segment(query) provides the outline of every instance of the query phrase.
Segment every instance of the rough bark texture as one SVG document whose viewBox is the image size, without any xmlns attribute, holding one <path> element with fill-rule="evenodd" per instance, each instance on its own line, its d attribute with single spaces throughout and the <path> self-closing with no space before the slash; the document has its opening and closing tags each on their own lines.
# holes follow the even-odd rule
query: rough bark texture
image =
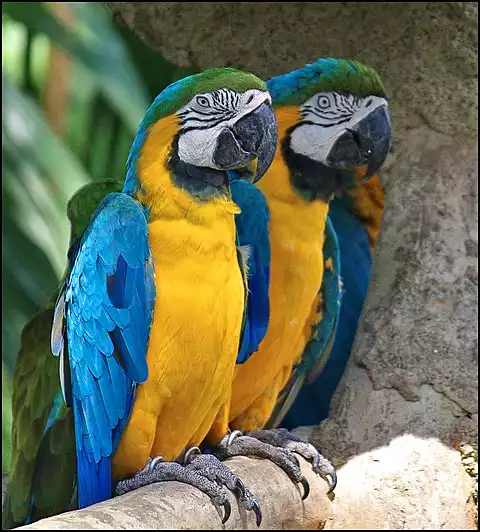
<svg viewBox="0 0 480 532">
<path fill-rule="evenodd" d="M 190 530 L 257 529 L 253 512 L 246 512 L 239 509 L 234 497 L 230 495 L 232 514 L 226 525 L 221 525 L 221 518 L 207 496 L 187 485 L 175 482 L 168 482 L 148 486 L 125 495 L 87 508 L 46 519 L 18 529 L 67 530 L 71 529 L 82 530 L 94 529 L 115 530 L 132 530 L 136 529 L 159 530 Z M 309 496 L 305 501 L 301 501 L 301 492 L 278 467 L 269 461 L 246 458 L 235 458 L 227 461 L 230 468 L 236 472 L 257 497 L 262 509 L 263 519 L 260 529 L 322 529 L 326 521 L 332 517 L 331 503 L 326 494 L 328 487 L 326 483 L 313 472 L 309 464 L 300 458 L 301 467 L 310 485 L 311 491 Z"/>
</svg>

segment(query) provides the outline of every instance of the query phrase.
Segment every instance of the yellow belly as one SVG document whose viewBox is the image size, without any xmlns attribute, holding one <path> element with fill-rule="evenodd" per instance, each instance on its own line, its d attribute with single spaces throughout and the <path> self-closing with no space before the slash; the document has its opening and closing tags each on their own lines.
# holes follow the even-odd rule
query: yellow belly
<svg viewBox="0 0 480 532">
<path fill-rule="evenodd" d="M 243 314 L 244 285 L 235 250 L 233 215 L 225 220 L 219 220 L 212 227 L 188 223 L 184 220 L 158 220 L 149 225 L 149 238 L 155 266 L 156 300 L 147 356 L 149 372 L 148 380 L 139 386 L 130 420 L 121 440 L 113 462 L 115 478 L 121 478 L 132 474 L 143 466 L 148 456 L 160 455 L 169 460 L 176 458 L 187 445 L 199 444 L 205 437 L 220 411 L 228 406 Z"/>
</svg>

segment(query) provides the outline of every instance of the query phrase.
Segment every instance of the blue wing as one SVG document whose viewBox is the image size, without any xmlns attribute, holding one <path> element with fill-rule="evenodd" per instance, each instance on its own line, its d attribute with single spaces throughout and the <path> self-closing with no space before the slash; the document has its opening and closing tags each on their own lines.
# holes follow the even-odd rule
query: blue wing
<svg viewBox="0 0 480 532">
<path fill-rule="evenodd" d="M 342 376 L 350 354 L 356 331 L 358 322 L 367 293 L 370 276 L 372 261 L 368 236 L 366 231 L 351 212 L 347 208 L 343 201 L 333 200 L 330 205 L 329 217 L 332 223 L 338 239 L 340 249 L 343 292 L 340 311 L 337 324 L 337 333 L 326 364 L 321 373 L 311 384 L 305 384 L 298 395 L 293 405 L 283 421 L 282 426 L 289 429 L 302 425 L 317 425 L 327 417 L 332 396 Z"/>
<path fill-rule="evenodd" d="M 261 191 L 252 184 L 244 180 L 231 180 L 232 199 L 241 209 L 241 213 L 235 216 L 235 220 L 237 232 L 237 244 L 241 250 L 246 250 L 247 258 L 247 266 L 246 270 L 248 292 L 242 337 L 237 360 L 238 364 L 245 362 L 253 353 L 257 351 L 260 343 L 267 331 L 270 311 L 269 300 L 270 266 L 270 244 L 268 227 L 270 216 L 266 200 Z"/>
<path fill-rule="evenodd" d="M 52 351 L 60 357 L 60 371 L 65 400 L 74 410 L 77 463 L 78 501 L 81 508 L 109 498 L 112 494 L 111 471 L 111 459 L 130 415 L 137 383 L 145 382 L 148 374 L 146 354 L 155 296 L 155 286 L 149 245 L 147 220 L 142 206 L 127 194 L 111 193 L 103 200 L 97 209 L 78 246 L 70 257 L 72 269 L 57 303 L 52 336 Z"/>
</svg>

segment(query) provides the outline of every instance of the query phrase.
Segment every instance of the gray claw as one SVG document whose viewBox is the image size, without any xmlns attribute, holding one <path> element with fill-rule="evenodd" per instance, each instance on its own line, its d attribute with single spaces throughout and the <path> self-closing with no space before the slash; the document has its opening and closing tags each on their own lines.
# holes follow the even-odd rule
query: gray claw
<svg viewBox="0 0 480 532">
<path fill-rule="evenodd" d="M 302 500 L 305 500 L 308 496 L 310 492 L 310 489 L 309 484 L 307 480 L 303 475 L 301 481 L 304 491 L 302 498 Z"/>
<path fill-rule="evenodd" d="M 332 493 L 335 489 L 337 484 L 337 474 L 335 470 L 333 470 L 333 472 L 328 475 L 331 477 L 331 481 L 329 489 L 327 492 L 327 494 L 328 494 Z"/>
<path fill-rule="evenodd" d="M 193 456 L 189 453 L 188 460 L 187 469 L 193 471 L 209 480 L 217 485 L 221 489 L 226 488 L 230 491 L 235 494 L 241 504 L 247 511 L 252 510 L 256 511 L 257 523 L 259 518 L 258 516 L 259 506 L 253 495 L 239 478 L 224 464 L 214 455 L 200 454 Z M 225 514 L 222 523 L 225 523 L 230 515 L 231 511 L 230 505 L 227 506 L 228 501 L 221 503 L 225 505 Z M 228 437 L 223 439 L 228 442 Z"/>
<path fill-rule="evenodd" d="M 224 516 L 222 520 L 222 524 L 225 524 L 228 520 L 231 514 L 231 506 L 229 501 L 227 499 L 223 504 L 222 506 L 224 507 Z"/>
<path fill-rule="evenodd" d="M 286 429 L 272 429 L 256 431 L 248 434 L 261 441 L 277 447 L 290 450 L 292 454 L 297 453 L 307 460 L 311 462 L 314 472 L 322 477 L 329 485 L 328 493 L 332 493 L 337 484 L 337 477 L 334 466 L 324 457 L 320 453 L 317 448 L 306 440 L 296 435 L 291 433 Z"/>
<path fill-rule="evenodd" d="M 256 518 L 256 524 L 258 528 L 261 524 L 262 520 L 262 514 L 261 509 L 259 505 L 256 501 L 254 501 L 252 506 L 252 510 L 254 511 Z"/>
<path fill-rule="evenodd" d="M 244 483 L 242 482 L 240 478 L 237 478 L 236 483 L 236 488 L 235 490 L 239 496 L 243 496 L 245 493 L 246 488 L 245 487 Z"/>
</svg>

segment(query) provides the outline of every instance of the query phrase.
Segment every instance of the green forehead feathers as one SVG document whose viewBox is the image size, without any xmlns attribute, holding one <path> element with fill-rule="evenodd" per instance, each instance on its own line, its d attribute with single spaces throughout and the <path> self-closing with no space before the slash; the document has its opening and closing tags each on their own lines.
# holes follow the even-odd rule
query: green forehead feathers
<svg viewBox="0 0 480 532">
<path fill-rule="evenodd" d="M 160 93 L 149 108 L 143 121 L 140 127 L 147 128 L 158 120 L 167 116 L 173 114 L 189 102 L 195 95 L 221 89 L 227 89 L 232 90 L 238 93 L 243 93 L 249 89 L 267 90 L 266 83 L 251 73 L 244 72 L 231 68 L 218 68 L 216 69 L 210 69 L 184 78 L 170 85 Z"/>
<path fill-rule="evenodd" d="M 318 92 L 338 92 L 349 93 L 359 97 L 374 96 L 385 97 L 385 91 L 379 75 L 375 70 L 356 61 L 330 58 L 326 58 L 307 65 L 305 67 L 271 79 L 267 83 L 267 87 L 270 92 L 273 105 L 301 105 Z"/>
</svg>

